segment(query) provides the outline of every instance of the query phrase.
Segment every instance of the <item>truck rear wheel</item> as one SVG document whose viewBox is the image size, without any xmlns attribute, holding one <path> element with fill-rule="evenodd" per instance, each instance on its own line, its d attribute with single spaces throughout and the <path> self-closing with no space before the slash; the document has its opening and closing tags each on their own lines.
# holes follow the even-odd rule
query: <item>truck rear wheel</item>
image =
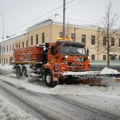
<svg viewBox="0 0 120 120">
<path fill-rule="evenodd" d="M 53 81 L 52 73 L 49 71 L 47 71 L 45 75 L 45 81 L 47 86 L 52 87 L 54 86 Z"/>
<path fill-rule="evenodd" d="M 22 76 L 24 80 L 25 79 L 28 77 L 26 68 L 24 68 L 22 72 Z"/>
<path fill-rule="evenodd" d="M 20 68 L 17 68 L 16 71 L 16 76 L 19 80 L 21 76 L 21 72 Z"/>
</svg>

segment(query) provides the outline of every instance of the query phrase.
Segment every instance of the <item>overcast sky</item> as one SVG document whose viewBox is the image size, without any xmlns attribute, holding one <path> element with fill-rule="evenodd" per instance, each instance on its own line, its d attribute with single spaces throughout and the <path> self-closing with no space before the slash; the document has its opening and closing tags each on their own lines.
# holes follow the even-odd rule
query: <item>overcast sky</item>
<svg viewBox="0 0 120 120">
<path fill-rule="evenodd" d="M 21 31 L 31 25 L 35 23 L 44 19 L 46 19 L 51 16 L 52 16 L 57 13 L 57 14 L 62 15 L 62 8 L 63 0 L 0 0 L 0 40 L 3 34 L 3 20 L 1 16 L 4 16 L 4 26 L 5 36 L 10 35 L 12 35 L 19 31 Z M 66 5 L 66 17 L 70 17 L 74 18 L 81 19 L 96 21 L 100 20 L 105 14 L 106 6 L 108 5 L 109 1 L 109 0 L 70 0 L 66 0 L 66 4 L 67 2 L 71 2 L 70 3 Z M 117 14 L 118 18 L 120 18 L 120 0 L 110 0 L 111 2 L 112 4 L 112 11 Z M 61 7 L 59 9 L 55 10 L 53 9 L 59 8 L 57 7 Z M 51 12 L 49 11 L 53 10 L 55 11 Z M 40 19 L 37 19 L 38 17 Z M 45 14 L 48 13 L 50 14 Z M 37 20 L 35 21 L 36 18 Z M 27 24 L 30 23 L 32 24 Z M 31 22 L 32 21 L 34 22 Z"/>
</svg>

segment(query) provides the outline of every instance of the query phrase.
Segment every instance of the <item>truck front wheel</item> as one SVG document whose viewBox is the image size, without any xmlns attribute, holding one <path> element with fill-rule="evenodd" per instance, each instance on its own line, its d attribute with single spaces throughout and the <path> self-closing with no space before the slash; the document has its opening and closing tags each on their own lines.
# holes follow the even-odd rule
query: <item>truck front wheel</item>
<svg viewBox="0 0 120 120">
<path fill-rule="evenodd" d="M 52 73 L 50 71 L 46 71 L 45 77 L 45 81 L 47 86 L 52 87 L 54 86 L 53 81 Z"/>
</svg>

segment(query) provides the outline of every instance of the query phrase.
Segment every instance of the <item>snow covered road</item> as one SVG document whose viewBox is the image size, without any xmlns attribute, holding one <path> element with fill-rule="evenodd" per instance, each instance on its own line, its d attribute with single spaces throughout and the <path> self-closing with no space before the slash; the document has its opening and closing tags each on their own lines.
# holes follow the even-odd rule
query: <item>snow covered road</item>
<svg viewBox="0 0 120 120">
<path fill-rule="evenodd" d="M 25 81 L 21 79 L 21 80 L 16 79 L 15 75 L 11 73 L 4 76 L 0 75 L 0 79 L 9 83 L 17 87 L 18 88 L 23 88 L 27 90 L 39 93 L 49 94 L 52 95 L 50 94 L 61 96 L 64 100 L 64 98 L 69 100 L 73 102 L 75 102 L 79 104 L 83 104 L 85 106 L 89 106 L 87 107 L 93 108 L 97 110 L 99 110 L 105 113 L 112 114 L 110 115 L 115 115 L 120 117 L 120 85 L 118 84 L 111 84 L 111 85 L 106 87 L 98 86 L 80 85 L 81 84 L 75 85 L 65 85 L 67 84 L 61 85 L 57 85 L 57 86 L 53 88 L 49 88 L 41 84 L 41 82 L 28 83 Z"/>
<path fill-rule="evenodd" d="M 48 118 L 46 120 L 94 120 L 92 119 L 101 120 L 119 120 L 119 117 L 116 116 L 112 114 L 105 113 L 96 109 L 94 109 L 88 106 L 86 106 L 83 104 L 77 103 L 77 101 L 72 101 L 71 99 L 67 99 L 72 95 L 65 95 L 61 96 L 57 94 L 53 94 L 36 93 L 24 90 L 25 89 L 18 89 L 10 85 L 3 82 L 0 82 L 0 91 L 5 91 L 3 90 L 5 89 L 1 90 L 2 85 L 6 90 L 10 90 L 7 93 L 7 97 L 11 102 L 11 96 L 12 98 L 12 102 L 16 104 L 16 98 L 18 98 L 17 101 L 17 106 L 19 106 L 24 109 L 26 108 L 23 108 L 27 105 L 30 111 L 27 110 L 29 114 L 30 112 L 31 114 L 30 110 L 35 111 L 33 110 L 37 111 L 37 116 L 36 115 L 36 112 L 33 112 L 32 115 L 36 117 L 39 118 L 39 117 L 37 117 L 39 115 L 42 115 L 42 117 L 43 117 Z M 86 96 L 81 96 L 81 98 L 84 98 Z M 11 111 L 8 111 L 8 115 L 9 113 Z M 45 119 L 42 119 L 39 120 L 43 120 Z M 66 98 L 63 97 L 65 96 Z M 72 96 L 74 96 L 73 94 Z M 22 119 L 24 120 L 24 118 Z"/>
<path fill-rule="evenodd" d="M 13 103 L 11 102 L 7 99 L 1 95 L 0 96 L 0 120 L 37 120 L 37 119 L 28 113 L 24 111 L 24 110 L 17 106 Z"/>
</svg>

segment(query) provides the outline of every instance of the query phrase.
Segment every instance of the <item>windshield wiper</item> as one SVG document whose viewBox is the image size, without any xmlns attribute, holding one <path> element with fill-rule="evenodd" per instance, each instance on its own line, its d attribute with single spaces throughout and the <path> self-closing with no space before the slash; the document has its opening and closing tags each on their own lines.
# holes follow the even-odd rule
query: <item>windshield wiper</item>
<svg viewBox="0 0 120 120">
<path fill-rule="evenodd" d="M 76 53 L 81 55 L 82 54 L 78 52 L 74 52 Z"/>
<path fill-rule="evenodd" d="M 69 52 L 63 51 L 65 52 L 61 52 L 69 55 L 72 55 L 71 52 Z"/>
<path fill-rule="evenodd" d="M 68 52 L 74 54 L 76 53 L 72 51 L 71 51 Z"/>
</svg>

